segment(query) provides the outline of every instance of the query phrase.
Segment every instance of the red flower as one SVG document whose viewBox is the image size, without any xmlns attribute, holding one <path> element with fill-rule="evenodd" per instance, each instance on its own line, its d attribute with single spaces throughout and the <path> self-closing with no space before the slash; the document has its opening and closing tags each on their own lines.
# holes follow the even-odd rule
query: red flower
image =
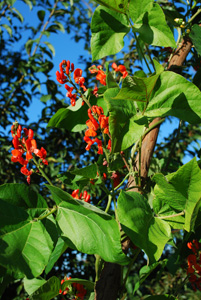
<svg viewBox="0 0 201 300">
<path fill-rule="evenodd" d="M 192 250 L 194 254 L 192 254 L 188 255 L 187 260 L 188 266 L 187 271 L 187 275 L 189 275 L 189 280 L 191 283 L 193 290 L 196 291 L 197 289 L 201 290 L 201 265 L 200 267 L 201 261 L 201 256 L 199 252 L 201 245 L 197 240 L 193 240 L 192 242 L 188 242 L 187 245 L 188 248 Z"/>
<path fill-rule="evenodd" d="M 101 84 L 106 85 L 106 75 L 104 71 L 103 70 L 99 70 L 96 76 L 96 79 L 100 81 Z"/>
<path fill-rule="evenodd" d="M 13 162 L 18 162 L 23 166 L 20 171 L 22 171 L 20 172 L 26 176 L 27 176 L 27 181 L 29 185 L 30 183 L 30 177 L 33 172 L 31 169 L 31 171 L 27 169 L 27 165 L 29 161 L 33 158 L 32 154 L 34 153 L 35 154 L 41 158 L 43 163 L 47 165 L 48 163 L 46 159 L 46 150 L 42 147 L 41 150 L 37 149 L 37 144 L 35 139 L 33 139 L 34 133 L 32 129 L 29 129 L 23 128 L 24 133 L 22 138 L 22 127 L 16 122 L 11 126 L 11 131 L 13 138 L 12 142 L 15 149 L 11 151 L 12 155 L 11 160 Z M 23 158 L 23 154 L 25 154 L 26 152 L 26 159 Z"/>
<path fill-rule="evenodd" d="M 91 196 L 86 192 L 88 191 L 85 191 L 79 195 L 79 189 L 75 190 L 74 190 L 71 195 L 72 195 L 72 197 L 76 199 L 83 200 L 86 202 L 90 203 L 90 200 Z"/>
<path fill-rule="evenodd" d="M 113 62 L 112 67 L 115 71 L 115 72 L 119 72 L 122 73 L 124 79 L 128 74 L 128 73 L 125 66 L 123 65 L 119 65 L 118 67 L 116 63 L 114 63 Z"/>
</svg>

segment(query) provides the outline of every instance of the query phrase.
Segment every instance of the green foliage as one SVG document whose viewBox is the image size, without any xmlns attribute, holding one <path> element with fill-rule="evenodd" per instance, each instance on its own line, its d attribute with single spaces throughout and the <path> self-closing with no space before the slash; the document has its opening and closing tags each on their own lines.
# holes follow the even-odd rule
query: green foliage
<svg viewBox="0 0 201 300">
<path fill-rule="evenodd" d="M 64 237 L 67 238 L 69 245 L 72 248 L 88 254 L 98 254 L 106 261 L 108 261 L 123 264 L 127 264 L 128 260 L 121 250 L 120 241 L 120 236 L 117 223 L 112 217 L 101 210 L 89 204 L 81 202 L 80 200 L 74 200 L 70 195 L 55 187 L 48 186 L 56 203 L 59 203 L 58 207 L 57 220 L 59 226 L 62 231 Z M 104 249 L 102 246 L 104 240 Z M 105 239 L 106 235 L 108 239 Z"/>
<path fill-rule="evenodd" d="M 118 199 L 118 207 L 117 209 L 119 221 L 120 221 L 122 228 L 130 238 L 134 244 L 141 249 L 145 251 L 149 258 L 149 263 L 151 264 L 155 262 L 159 259 L 166 244 L 171 237 L 171 230 L 169 225 L 165 222 L 153 216 L 153 213 L 147 201 L 144 197 L 137 193 L 133 192 L 128 192 L 126 193 L 122 191 Z"/>
<path fill-rule="evenodd" d="M 106 8 L 98 6 L 95 11 L 92 19 L 91 28 L 92 36 L 91 41 L 92 61 L 97 60 L 107 55 L 117 54 L 124 46 L 123 38 L 130 30 L 128 26 L 129 25 L 126 16 Z"/>
<path fill-rule="evenodd" d="M 46 300 L 64 297 L 91 299 L 100 298 L 102 293 L 109 295 L 115 290 L 118 299 L 179 299 L 181 293 L 183 299 L 199 299 L 200 292 L 193 293 L 192 287 L 199 290 L 200 260 L 198 256 L 200 249 L 200 216 L 200 156 L 201 122 L 200 61 L 201 47 L 199 19 L 200 8 L 197 2 L 186 3 L 185 11 L 183 2 L 155 2 L 151 0 L 107 0 L 96 0 L 99 5 L 95 8 L 90 1 L 22 1 L 36 14 L 37 24 L 26 23 L 26 17 L 15 6 L 16 0 L 7 0 L 0 4 L 1 29 L 0 64 L 1 68 L 0 111 L 1 118 L 0 155 L 0 176 L 2 184 L 0 188 L 0 297 L 4 300 L 28 299 Z M 85 37 L 85 50 L 90 51 L 90 37 L 92 60 L 98 60 L 98 66 L 91 69 L 92 76 L 86 71 L 91 65 L 81 52 L 80 61 L 86 64 L 84 79 L 70 72 L 64 81 L 72 85 L 77 96 L 75 107 L 66 103 L 62 90 L 50 73 L 54 66 L 55 45 L 46 38 L 59 33 L 74 33 L 75 42 Z M 149 127 L 155 117 L 161 118 L 153 127 L 174 117 L 178 118 L 179 126 L 162 142 L 156 146 L 154 154 L 146 140 L 146 135 L 153 132 Z M 45 107 L 36 123 L 28 124 L 27 109 L 33 101 L 41 101 Z M 194 46 L 182 67 L 177 61 L 178 56 L 182 59 L 183 52 L 174 50 L 183 39 L 190 38 Z M 28 140 L 18 132 L 8 136 L 11 125 L 15 120 L 28 129 L 33 129 L 37 147 L 29 134 Z M 121 270 L 121 285 L 114 279 L 114 268 Z M 22 184 L 26 176 L 28 183 L 30 178 L 25 172 L 26 166 L 31 172 L 31 186 Z M 186 164 L 183 160 L 186 152 L 194 158 Z M 174 64 L 170 69 L 180 74 L 168 70 L 168 62 L 172 56 Z M 178 39 L 176 44 L 172 33 L 178 30 Z M 78 296 L 78 292 L 86 290 L 86 296 Z M 27 151 L 28 162 L 21 161 Z M 196 73 L 192 75 L 190 66 L 194 67 Z M 83 82 L 88 90 L 83 93 Z M 47 156 L 40 147 L 47 149 Z M 124 37 L 130 41 L 124 44 Z M 106 285 L 104 276 L 109 278 Z M 62 78 L 61 64 L 59 73 Z M 148 143 L 153 143 L 153 136 Z M 196 263 L 191 262 L 194 256 Z"/>
<path fill-rule="evenodd" d="M 191 29 L 190 35 L 189 35 L 192 40 L 195 47 L 199 55 L 201 55 L 201 37 L 200 39 L 201 33 L 201 27 L 199 25 L 195 24 L 192 27 L 192 31 Z"/>
</svg>

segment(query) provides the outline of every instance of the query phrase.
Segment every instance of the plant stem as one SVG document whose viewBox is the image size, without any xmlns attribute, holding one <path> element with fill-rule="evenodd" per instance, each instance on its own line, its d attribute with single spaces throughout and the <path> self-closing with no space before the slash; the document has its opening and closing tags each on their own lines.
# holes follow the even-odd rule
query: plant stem
<svg viewBox="0 0 201 300">
<path fill-rule="evenodd" d="M 139 161 L 138 176 L 138 184 L 141 189 L 141 153 L 142 141 L 142 137 L 140 137 L 139 146 L 139 153 L 138 151 L 139 155 Z"/>
<path fill-rule="evenodd" d="M 33 160 L 37 168 L 40 172 L 43 177 L 44 177 L 51 186 L 53 186 L 53 183 L 51 181 L 40 166 L 40 164 L 38 164 L 38 163 L 34 157 L 33 156 Z"/>
<path fill-rule="evenodd" d="M 191 23 L 198 14 L 201 13 L 201 8 L 199 8 L 195 14 L 189 19 L 187 23 Z"/>
<path fill-rule="evenodd" d="M 111 195 L 108 195 L 108 201 L 105 211 L 107 213 L 111 205 L 112 197 Z"/>
<path fill-rule="evenodd" d="M 159 219 L 165 219 L 179 216 L 183 215 L 186 213 L 183 211 L 177 214 L 170 215 L 166 216 L 160 216 L 162 217 L 158 216 L 156 217 Z"/>
<path fill-rule="evenodd" d="M 152 72 L 147 61 L 145 56 L 141 47 L 137 36 L 135 31 L 134 30 L 133 26 L 128 15 L 126 15 L 127 17 L 128 22 L 129 22 L 133 32 L 134 36 L 136 40 L 136 42 L 141 53 L 141 55 L 142 55 L 146 65 L 150 73 L 152 73 Z"/>
<path fill-rule="evenodd" d="M 128 176 L 129 178 L 130 174 L 129 172 L 120 183 L 120 184 L 115 187 L 114 190 L 115 191 L 122 185 L 127 178 Z"/>
<path fill-rule="evenodd" d="M 50 209 L 50 211 L 46 214 L 40 217 L 34 219 L 34 221 L 42 220 L 46 218 L 50 215 L 54 213 L 56 210 L 57 212 L 57 207 L 52 207 L 54 208 Z"/>
<path fill-rule="evenodd" d="M 154 70 L 155 71 L 156 71 L 155 68 L 155 66 L 152 58 L 151 55 L 149 48 L 147 44 L 145 44 L 146 49 L 150 59 L 152 66 Z"/>
<path fill-rule="evenodd" d="M 50 21 L 50 20 L 54 14 L 55 11 L 58 3 L 60 1 L 58 0 L 57 0 L 54 5 L 52 10 L 48 18 L 48 19 L 44 25 L 40 35 L 38 39 L 38 42 L 35 47 L 31 56 L 34 56 L 40 43 L 41 39 L 43 35 L 43 33 L 45 30 Z"/>
<path fill-rule="evenodd" d="M 141 47 L 137 36 L 133 29 L 133 26 L 132 29 L 134 36 L 136 40 L 136 42 L 141 53 L 141 55 L 142 55 L 146 65 L 150 73 L 152 73 L 151 69 L 150 68 L 146 58 Z"/>
</svg>

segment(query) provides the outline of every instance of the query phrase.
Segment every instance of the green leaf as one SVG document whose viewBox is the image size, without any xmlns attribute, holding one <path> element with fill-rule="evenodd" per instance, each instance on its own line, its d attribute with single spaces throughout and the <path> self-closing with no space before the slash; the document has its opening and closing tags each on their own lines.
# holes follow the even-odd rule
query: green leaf
<svg viewBox="0 0 201 300">
<path fill-rule="evenodd" d="M 156 197 L 157 198 L 164 203 L 168 204 L 174 210 L 178 212 L 185 211 L 185 218 L 184 229 L 189 232 L 193 230 L 197 216 L 201 199 L 201 192 L 200 188 L 201 180 L 201 171 L 196 161 L 196 157 L 192 160 L 177 170 L 179 171 L 169 174 L 165 177 L 161 174 L 157 174 L 152 178 L 156 183 L 154 190 Z M 163 216 L 165 211 L 162 211 Z M 170 215 L 169 211 L 167 215 Z"/>
<path fill-rule="evenodd" d="M 37 15 L 40 21 L 43 22 L 45 17 L 45 10 L 39 10 L 37 13 Z"/>
<path fill-rule="evenodd" d="M 25 278 L 24 281 L 24 286 L 25 290 L 29 295 L 33 293 L 46 282 L 46 280 L 42 278 L 41 279 L 37 278 L 29 279 Z"/>
<path fill-rule="evenodd" d="M 163 200 L 165 199 L 156 196 L 153 200 L 153 208 L 155 213 L 160 217 L 175 215 L 177 215 L 180 211 L 174 209 Z M 184 229 L 185 217 L 184 215 L 178 215 L 179 216 L 170 217 L 165 219 L 166 222 L 174 229 Z"/>
<path fill-rule="evenodd" d="M 5 28 L 10 36 L 12 37 L 12 28 L 6 24 L 2 24 L 1 26 Z"/>
<path fill-rule="evenodd" d="M 20 20 L 21 24 L 24 20 L 24 19 L 22 15 L 16 8 L 12 7 L 12 10 L 16 13 L 16 17 Z"/>
<path fill-rule="evenodd" d="M 135 285 L 134 289 L 133 294 L 138 290 L 140 286 L 146 279 L 151 273 L 159 264 L 159 262 L 157 262 L 149 266 L 145 266 L 140 269 L 139 276 L 140 276 L 139 280 Z"/>
<path fill-rule="evenodd" d="M 116 11 L 120 13 L 125 13 L 127 9 L 128 4 L 128 0 L 94 0 L 95 2 L 108 8 L 112 10 Z"/>
<path fill-rule="evenodd" d="M 191 35 L 189 35 L 193 42 L 194 46 L 200 56 L 201 54 L 201 28 L 198 24 L 194 24 L 192 27 L 190 34 Z"/>
<path fill-rule="evenodd" d="M 126 192 L 122 191 L 118 199 L 118 205 L 117 210 L 118 218 L 124 231 L 132 241 L 135 245 L 144 250 L 149 258 L 149 263 L 151 264 L 157 261 L 160 257 L 166 244 L 171 237 L 171 233 L 170 226 L 164 221 L 154 217 L 151 209 L 147 201 L 143 196 L 138 193 L 134 192 Z"/>
<path fill-rule="evenodd" d="M 40 101 L 45 103 L 52 98 L 52 95 L 50 94 L 46 95 L 41 96 Z"/>
<path fill-rule="evenodd" d="M 88 280 L 81 279 L 75 278 L 71 278 L 73 279 L 66 280 L 62 285 L 62 291 L 64 291 L 67 287 L 73 283 L 78 283 L 84 285 L 87 289 L 88 292 L 92 292 L 94 289 L 94 283 Z"/>
<path fill-rule="evenodd" d="M 147 125 L 147 119 L 140 115 L 136 115 L 137 111 L 136 110 L 135 104 L 133 101 L 125 100 L 116 100 L 115 97 L 119 92 L 119 88 L 113 88 L 107 90 L 104 94 L 105 101 L 107 101 L 110 115 L 109 120 L 109 125 L 110 133 L 112 137 L 112 152 L 118 152 L 126 149 L 135 143 L 139 139 L 142 134 L 144 130 L 145 124 Z"/>
<path fill-rule="evenodd" d="M 31 11 L 33 7 L 33 6 L 31 1 L 29 0 L 23 0 L 29 7 Z"/>
<path fill-rule="evenodd" d="M 0 255 L 0 264 L 4 266 L 14 272 L 18 271 L 25 275 L 27 278 L 31 278 L 39 276 L 43 271 L 48 262 L 51 253 L 53 248 L 53 242 L 43 223 L 40 221 L 32 221 L 27 213 L 21 208 L 13 205 L 2 200 L 0 200 L 0 246 L 1 250 Z"/>
<path fill-rule="evenodd" d="M 133 0 L 135 1 L 130 1 L 129 6 L 129 13 L 132 20 L 135 24 L 139 19 L 140 23 L 142 20 L 142 18 L 146 12 L 149 12 L 153 7 L 153 0 Z"/>
<path fill-rule="evenodd" d="M 142 111 L 144 110 L 149 101 L 152 92 L 161 72 L 163 71 L 163 67 L 158 73 L 149 77 L 142 77 L 132 76 L 134 77 L 128 76 L 126 77 L 123 82 L 122 87 L 120 91 L 114 99 L 124 100 L 124 99 L 128 100 L 137 101 L 138 108 Z"/>
<path fill-rule="evenodd" d="M 126 34 L 130 31 L 129 25 L 126 16 L 119 13 L 111 10 L 102 6 L 98 6 L 96 9 L 92 18 L 91 26 L 91 30 L 92 34 L 91 43 L 92 61 L 97 60 L 106 56 L 118 53 L 124 46 L 124 42 L 123 39 Z"/>
<path fill-rule="evenodd" d="M 146 110 L 145 115 L 151 117 L 174 116 L 188 122 L 192 124 L 196 124 L 201 122 L 201 93 L 199 89 L 192 83 L 187 80 L 183 77 L 175 73 L 168 71 L 161 73 L 152 94 L 151 99 Z"/>
<path fill-rule="evenodd" d="M 56 25 L 57 23 L 58 29 L 59 30 L 64 33 L 65 33 L 65 29 L 62 23 L 58 22 L 59 21 L 54 21 L 55 23 Z"/>
<path fill-rule="evenodd" d="M 59 295 L 59 290 L 61 289 L 61 285 L 60 281 L 57 277 L 53 276 L 29 297 L 30 300 L 50 300 Z"/>
<path fill-rule="evenodd" d="M 91 164 L 93 165 L 90 165 L 81 169 L 76 169 L 72 171 L 70 172 L 75 175 L 79 175 L 84 177 L 92 179 L 97 177 L 97 165 L 95 164 Z"/>
<path fill-rule="evenodd" d="M 172 47 L 176 47 L 176 45 L 173 34 L 168 26 L 162 9 L 158 3 L 153 3 L 153 5 L 152 9 L 146 12 L 137 19 L 134 25 L 134 30 L 140 33 L 140 37 L 145 43 L 156 46 Z M 148 7 L 146 8 L 150 9 L 150 7 L 151 3 L 148 3 Z"/>
<path fill-rule="evenodd" d="M 55 56 L 55 49 L 52 44 L 48 42 L 44 42 L 44 44 L 48 45 L 47 46 L 54 56 Z"/>
<path fill-rule="evenodd" d="M 34 191 L 28 186 L 24 184 L 23 184 L 7 183 L 9 184 L 4 184 L 0 186 L 0 199 L 7 201 L 6 202 L 19 207 L 27 209 L 34 208 L 48 208 L 48 206 L 44 198 L 39 194 L 38 194 Z"/>
<path fill-rule="evenodd" d="M 74 199 L 67 193 L 53 186 L 48 186 L 54 199 L 58 202 L 58 198 L 61 201 L 58 206 L 57 222 L 65 237 L 69 240 L 69 246 L 72 248 L 87 254 L 98 254 L 106 261 L 122 264 L 122 265 L 127 264 L 129 260 L 122 251 L 120 241 L 120 234 L 117 222 L 112 217 L 96 207 L 89 204 L 83 201 Z"/>
<path fill-rule="evenodd" d="M 49 261 L 45 270 L 45 274 L 48 274 L 51 270 L 56 262 L 59 258 L 64 252 L 67 248 L 68 246 L 65 242 L 61 237 L 59 237 L 56 245 L 50 257 Z"/>
<path fill-rule="evenodd" d="M 76 101 L 76 105 L 74 106 L 70 106 L 67 108 L 62 108 L 57 111 L 57 112 L 50 120 L 47 127 L 65 128 L 66 129 L 73 132 L 79 132 L 85 129 L 86 127 L 86 122 L 88 118 L 87 109 L 88 111 L 88 106 L 86 105 L 82 106 L 82 99 L 80 99 Z"/>
<path fill-rule="evenodd" d="M 25 47 L 26 51 L 29 56 L 31 53 L 31 51 L 33 44 L 35 41 L 31 39 L 30 39 L 26 42 Z"/>
</svg>

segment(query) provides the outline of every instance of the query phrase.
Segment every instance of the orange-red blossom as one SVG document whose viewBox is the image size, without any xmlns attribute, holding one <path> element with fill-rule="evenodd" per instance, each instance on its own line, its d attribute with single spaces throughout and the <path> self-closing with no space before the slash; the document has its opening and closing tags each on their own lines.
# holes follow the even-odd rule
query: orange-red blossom
<svg viewBox="0 0 201 300">
<path fill-rule="evenodd" d="M 102 67 L 103 66 L 99 65 L 97 67 L 94 65 L 92 65 L 89 69 L 90 73 L 94 74 L 95 73 L 97 74 L 96 77 L 97 80 L 101 82 L 100 83 L 103 85 L 106 85 L 106 75 L 104 71 L 103 72 Z"/>
<path fill-rule="evenodd" d="M 84 296 L 86 295 L 87 291 L 82 284 L 76 283 L 72 283 L 72 288 L 73 286 L 75 296 L 75 300 L 84 300 Z M 62 292 L 61 288 L 59 292 L 59 293 L 65 295 L 69 292 L 69 288 L 67 288 Z M 71 277 L 68 277 L 62 280 L 61 281 L 61 285 L 66 281 L 72 279 Z"/>
<path fill-rule="evenodd" d="M 46 158 L 47 152 L 42 146 L 41 149 L 37 149 L 37 144 L 35 139 L 33 139 L 34 133 L 32 129 L 23 128 L 23 134 L 21 125 L 18 125 L 18 123 L 14 123 L 11 127 L 11 133 L 13 138 L 12 142 L 15 149 L 11 151 L 12 155 L 11 160 L 13 162 L 18 162 L 22 165 L 21 170 L 20 170 L 23 175 L 27 176 L 27 181 L 29 185 L 30 183 L 30 177 L 33 172 L 33 170 L 28 170 L 27 167 L 28 162 L 33 158 L 33 153 L 40 158 L 43 164 L 48 165 Z M 22 155 L 24 154 L 26 153 L 25 159 Z"/>
<path fill-rule="evenodd" d="M 188 242 L 187 245 L 187 247 L 193 251 L 193 254 L 188 255 L 187 260 L 188 266 L 187 271 L 187 275 L 189 275 L 189 280 L 191 283 L 193 290 L 196 291 L 197 289 L 201 290 L 201 253 L 200 251 L 201 247 L 201 243 L 200 243 L 196 240 L 191 241 L 193 242 Z"/>
<path fill-rule="evenodd" d="M 114 63 L 113 62 L 112 67 L 115 71 L 116 72 L 120 72 L 123 76 L 124 79 L 128 74 L 128 73 L 125 66 L 123 65 L 119 65 L 118 67 L 116 63 Z"/>
<path fill-rule="evenodd" d="M 86 191 L 79 193 L 79 189 L 75 190 L 74 190 L 71 195 L 72 195 L 72 197 L 76 199 L 83 200 L 86 202 L 90 203 L 90 200 L 91 196 L 86 192 L 88 191 Z"/>
<path fill-rule="evenodd" d="M 66 84 L 68 82 L 72 83 L 71 78 L 71 73 L 75 72 L 74 73 L 73 77 L 76 84 L 77 84 L 85 91 L 87 90 L 85 86 L 84 87 L 85 79 L 86 78 L 82 77 L 82 70 L 78 68 L 74 70 L 74 65 L 72 62 L 70 65 L 70 61 L 63 60 L 59 65 L 59 67 L 60 71 L 56 71 L 56 77 L 57 81 L 61 84 L 65 84 L 65 89 L 66 87 L 67 92 L 66 96 L 70 98 L 71 105 L 74 106 L 75 106 L 77 95 L 75 92 L 73 95 L 72 91 L 74 90 L 74 87 L 71 87 Z"/>
<path fill-rule="evenodd" d="M 85 121 L 88 128 L 85 132 L 85 134 L 84 139 L 87 144 L 86 148 L 84 148 L 88 151 L 94 143 L 97 143 L 98 149 L 98 154 L 103 154 L 102 140 L 101 140 L 96 137 L 97 135 L 97 130 L 100 129 L 105 134 L 109 134 L 109 117 L 105 117 L 102 107 L 97 107 L 99 106 L 95 105 L 93 107 L 92 105 L 92 110 L 88 108 L 88 112 L 89 120 Z M 109 140 L 108 145 L 108 149 L 111 149 L 111 140 Z M 95 119 L 94 115 L 97 117 L 98 121 Z"/>
</svg>

